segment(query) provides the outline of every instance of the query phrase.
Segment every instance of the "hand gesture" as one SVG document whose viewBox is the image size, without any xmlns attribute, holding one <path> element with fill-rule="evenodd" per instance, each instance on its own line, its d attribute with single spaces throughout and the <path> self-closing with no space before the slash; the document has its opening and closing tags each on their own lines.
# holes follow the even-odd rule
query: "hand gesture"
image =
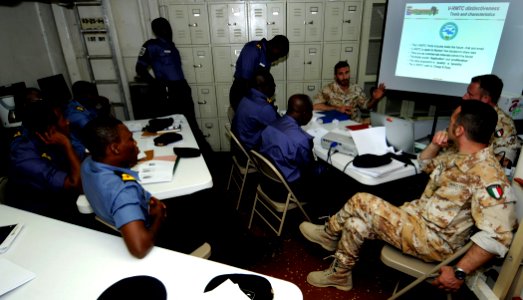
<svg viewBox="0 0 523 300">
<path fill-rule="evenodd" d="M 380 83 L 376 89 L 372 92 L 372 98 L 375 99 L 381 99 L 384 95 L 386 87 L 385 86 L 383 83 Z"/>
<path fill-rule="evenodd" d="M 167 217 L 167 211 L 166 206 L 164 203 L 153 197 L 151 197 L 149 204 L 149 215 L 150 215 L 152 219 L 160 218 L 161 222 L 162 221 Z"/>
<path fill-rule="evenodd" d="M 437 131 L 432 140 L 432 144 L 433 144 L 439 147 L 443 148 L 448 146 L 448 133 L 445 131 Z"/>
<path fill-rule="evenodd" d="M 69 144 L 70 142 L 69 138 L 66 135 L 52 127 L 50 129 L 45 132 L 41 133 L 36 132 L 36 134 L 45 144 L 50 145 L 58 145 L 65 146 Z"/>
</svg>

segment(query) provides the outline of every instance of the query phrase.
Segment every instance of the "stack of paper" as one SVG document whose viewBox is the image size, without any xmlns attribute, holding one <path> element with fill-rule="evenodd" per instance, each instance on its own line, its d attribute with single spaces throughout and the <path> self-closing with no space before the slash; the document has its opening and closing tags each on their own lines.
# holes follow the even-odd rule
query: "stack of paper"
<svg viewBox="0 0 523 300">
<path fill-rule="evenodd" d="M 34 273 L 23 268 L 19 266 L 4 258 L 0 258 L 0 296 L 22 285 L 36 277 Z"/>
<path fill-rule="evenodd" d="M 176 161 L 154 160 L 150 160 L 145 162 L 138 165 L 138 173 L 142 184 L 163 182 L 167 182 L 171 181 L 173 177 L 173 173 Z"/>
</svg>

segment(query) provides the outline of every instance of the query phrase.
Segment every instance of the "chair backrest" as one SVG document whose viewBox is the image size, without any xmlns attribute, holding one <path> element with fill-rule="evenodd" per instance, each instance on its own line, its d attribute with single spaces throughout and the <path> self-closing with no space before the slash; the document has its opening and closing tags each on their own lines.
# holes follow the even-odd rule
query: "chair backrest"
<svg viewBox="0 0 523 300">
<path fill-rule="evenodd" d="M 8 178 L 6 176 L 2 176 L 1 178 L 0 176 L 0 204 L 1 204 L 6 201 L 5 200 L 6 187 Z"/>
<path fill-rule="evenodd" d="M 251 150 L 250 153 L 255 165 L 260 173 L 269 179 L 275 182 L 283 184 L 290 193 L 292 190 L 284 177 L 281 173 L 267 157 L 255 150 Z"/>
<path fill-rule="evenodd" d="M 247 151 L 235 134 L 230 129 L 226 128 L 226 133 L 231 139 L 231 147 L 234 147 L 242 152 L 246 159 L 249 159 L 250 157 L 249 153 Z"/>
</svg>

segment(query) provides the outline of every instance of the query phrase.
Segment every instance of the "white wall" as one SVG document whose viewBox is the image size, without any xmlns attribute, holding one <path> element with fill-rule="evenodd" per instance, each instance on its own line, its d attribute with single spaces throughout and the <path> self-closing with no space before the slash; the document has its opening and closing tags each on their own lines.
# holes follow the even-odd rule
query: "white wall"
<svg viewBox="0 0 523 300">
<path fill-rule="evenodd" d="M 36 79 L 62 73 L 67 80 L 68 75 L 51 9 L 51 5 L 37 2 L 23 2 L 14 6 L 0 6 L 0 86 L 6 85 L 22 81 L 28 86 L 38 87 Z"/>
</svg>

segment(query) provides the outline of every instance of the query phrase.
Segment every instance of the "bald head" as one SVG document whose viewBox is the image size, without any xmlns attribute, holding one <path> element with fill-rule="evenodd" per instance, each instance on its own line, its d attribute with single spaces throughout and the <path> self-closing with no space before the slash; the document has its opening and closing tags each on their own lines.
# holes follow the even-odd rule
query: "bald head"
<svg viewBox="0 0 523 300">
<path fill-rule="evenodd" d="M 300 125 L 305 125 L 311 120 L 313 107 L 310 97 L 304 94 L 295 94 L 290 97 L 288 101 L 287 110 L 287 115 L 288 115 L 297 120 Z"/>
</svg>

